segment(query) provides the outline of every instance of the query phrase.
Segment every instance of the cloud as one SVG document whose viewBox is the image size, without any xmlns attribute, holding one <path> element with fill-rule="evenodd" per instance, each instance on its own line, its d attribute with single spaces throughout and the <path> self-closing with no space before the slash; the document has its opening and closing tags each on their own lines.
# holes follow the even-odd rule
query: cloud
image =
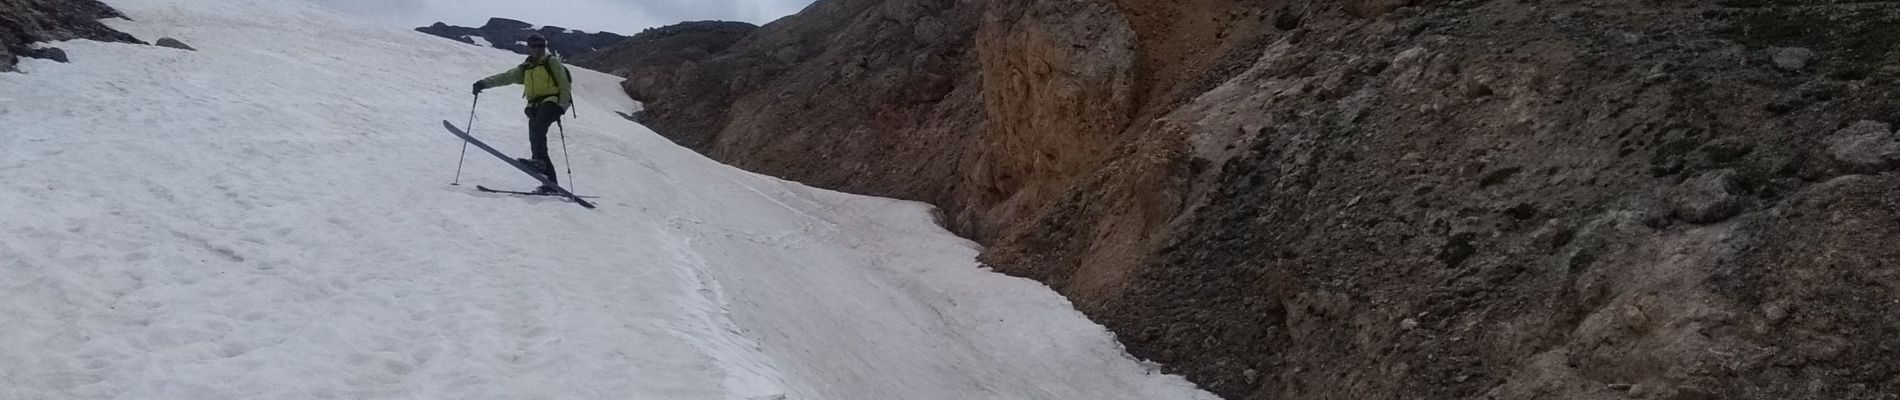
<svg viewBox="0 0 1900 400">
<path fill-rule="evenodd" d="M 409 26 L 422 26 L 440 21 L 454 25 L 479 26 L 491 17 L 504 17 L 542 25 L 552 25 L 588 31 L 611 31 L 623 34 L 633 34 L 643 29 L 694 20 L 731 20 L 762 24 L 796 12 L 813 0 L 311 0 L 317 3 L 348 12 Z"/>
</svg>

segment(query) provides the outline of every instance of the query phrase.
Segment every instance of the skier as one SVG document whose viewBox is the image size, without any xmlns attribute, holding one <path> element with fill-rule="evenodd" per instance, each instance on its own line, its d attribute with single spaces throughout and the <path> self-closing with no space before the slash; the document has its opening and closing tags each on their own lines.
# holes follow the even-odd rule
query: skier
<svg viewBox="0 0 1900 400">
<path fill-rule="evenodd" d="M 530 159 L 516 159 L 530 168 L 539 171 L 550 182 L 557 182 L 557 176 L 547 149 L 547 132 L 551 125 L 558 123 L 561 117 L 572 104 L 571 81 L 567 70 L 558 57 L 549 53 L 547 39 L 539 34 L 532 34 L 525 39 L 531 53 L 522 64 L 507 71 L 478 81 L 473 84 L 473 93 L 479 95 L 484 89 L 515 84 L 523 84 L 523 95 L 528 104 L 524 111 L 529 120 L 529 136 L 532 154 Z M 554 189 L 545 184 L 536 189 L 536 193 L 555 193 Z"/>
</svg>

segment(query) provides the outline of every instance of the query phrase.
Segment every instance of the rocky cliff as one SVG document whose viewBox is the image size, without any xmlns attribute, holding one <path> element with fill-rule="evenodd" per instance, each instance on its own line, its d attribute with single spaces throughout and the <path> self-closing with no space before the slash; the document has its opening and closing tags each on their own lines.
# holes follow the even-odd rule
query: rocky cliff
<svg viewBox="0 0 1900 400">
<path fill-rule="evenodd" d="M 63 62 L 67 61 L 64 52 L 52 47 L 36 47 L 33 43 L 79 39 L 135 43 L 145 43 L 130 35 L 111 29 L 98 21 L 107 18 L 125 18 L 122 14 L 108 6 L 95 0 L 0 0 L 0 72 L 12 71 L 20 56 L 49 59 Z"/>
<path fill-rule="evenodd" d="M 587 32 L 572 30 L 557 26 L 536 26 L 526 22 L 503 18 L 491 18 L 481 27 L 466 27 L 454 26 L 439 22 L 427 27 L 415 28 L 416 31 L 465 43 L 502 49 L 526 55 L 529 51 L 523 40 L 531 34 L 540 34 L 549 39 L 550 48 L 563 57 L 569 59 L 581 57 L 623 41 L 627 37 L 609 32 Z"/>
<path fill-rule="evenodd" d="M 646 103 L 640 119 L 678 142 L 741 166 L 845 190 L 927 200 L 940 204 L 952 203 L 957 171 L 977 134 L 981 112 L 969 41 L 981 19 L 981 3 L 934 1 L 891 3 L 880 1 L 821 1 L 795 15 L 761 27 L 722 52 L 669 65 L 625 65 L 598 69 L 625 73 L 630 94 Z"/>
<path fill-rule="evenodd" d="M 1669 399 L 1892 398 L 1900 391 L 1900 247 L 1886 245 L 1900 235 L 1900 137 L 1890 125 L 1900 113 L 1900 47 L 1888 37 L 1900 7 L 1882 2 L 1704 1 L 1453 1 L 821 0 L 806 11 L 768 25 L 709 57 L 620 69 L 648 109 L 637 117 L 676 140 L 731 164 L 820 186 L 931 202 L 945 208 L 947 225 L 988 245 L 982 260 L 1002 271 L 1047 282 L 1122 337 L 1131 350 L 1232 399 L 1451 398 Z"/>
</svg>

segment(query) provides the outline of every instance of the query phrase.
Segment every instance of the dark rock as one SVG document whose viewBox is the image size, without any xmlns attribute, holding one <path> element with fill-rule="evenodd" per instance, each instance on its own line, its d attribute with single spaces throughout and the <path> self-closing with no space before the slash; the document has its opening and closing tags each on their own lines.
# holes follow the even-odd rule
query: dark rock
<svg viewBox="0 0 1900 400">
<path fill-rule="evenodd" d="M 77 39 L 144 44 L 130 35 L 111 29 L 98 21 L 105 18 L 123 18 L 123 14 L 96 0 L 0 0 L 0 71 L 11 71 L 19 56 L 48 59 L 63 62 L 67 61 L 64 52 L 57 49 L 47 48 L 38 49 L 32 48 L 31 43 Z"/>
<path fill-rule="evenodd" d="M 1303 17 L 1303 10 L 1296 9 L 1290 6 L 1283 6 L 1276 12 L 1274 17 L 1273 26 L 1278 29 L 1284 31 L 1290 31 L 1299 28 Z"/>
<path fill-rule="evenodd" d="M 1446 268 L 1456 268 L 1464 264 L 1477 250 L 1473 243 L 1478 237 L 1472 233 L 1460 233 L 1450 238 L 1445 245 L 1441 247 L 1436 257 Z"/>
<path fill-rule="evenodd" d="M 1731 218 L 1742 210 L 1741 198 L 1734 192 L 1738 175 L 1735 170 L 1724 169 L 1704 173 L 1686 181 L 1676 188 L 1671 200 L 1673 214 L 1678 218 L 1687 222 L 1703 224 L 1719 222 Z"/>
<path fill-rule="evenodd" d="M 159 39 L 155 43 L 156 46 L 195 51 L 196 49 L 176 39 L 167 37 Z"/>
<path fill-rule="evenodd" d="M 490 19 L 479 29 L 497 31 L 514 31 L 531 29 L 533 25 L 529 23 L 517 20 L 496 17 Z"/>
<path fill-rule="evenodd" d="M 579 58 L 624 41 L 627 37 L 609 32 L 588 33 L 551 25 L 538 28 L 527 22 L 503 18 L 491 18 L 485 25 L 476 28 L 460 27 L 438 22 L 426 27 L 415 28 L 416 31 L 469 44 L 480 44 L 471 38 L 480 37 L 492 47 L 525 54 L 529 51 L 522 41 L 531 34 L 540 34 L 549 39 L 550 48 L 558 55 L 569 60 Z"/>
<path fill-rule="evenodd" d="M 1513 219 L 1522 220 L 1528 220 L 1537 216 L 1539 211 L 1536 205 L 1528 203 L 1522 203 L 1505 210 L 1505 214 Z"/>
<path fill-rule="evenodd" d="M 62 49 L 51 47 L 44 47 L 40 48 L 32 48 L 24 49 L 19 52 L 19 56 L 24 57 L 49 60 L 64 63 L 69 62 L 67 55 Z"/>
</svg>

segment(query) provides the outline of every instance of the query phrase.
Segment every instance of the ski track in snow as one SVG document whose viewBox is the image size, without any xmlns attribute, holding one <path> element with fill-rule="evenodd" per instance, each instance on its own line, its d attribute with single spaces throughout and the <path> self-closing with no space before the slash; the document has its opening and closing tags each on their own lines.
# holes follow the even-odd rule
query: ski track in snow
<svg viewBox="0 0 1900 400">
<path fill-rule="evenodd" d="M 926 205 L 819 190 L 722 166 L 615 115 L 636 108 L 610 76 L 576 68 L 578 118 L 564 122 L 577 179 L 563 179 L 581 194 L 602 196 L 599 210 L 587 210 L 559 199 L 478 193 L 475 184 L 508 189 L 530 188 L 534 181 L 478 150 L 467 153 L 461 186 L 450 186 L 462 142 L 440 129 L 438 120 L 466 123 L 469 83 L 515 64 L 520 56 L 391 27 L 372 26 L 303 2 L 278 0 L 108 0 L 135 20 L 107 22 L 140 38 L 178 37 L 201 51 L 85 41 L 61 42 L 72 64 L 23 59 L 23 74 L 0 75 L 0 274 L 0 399 L 1214 399 L 1185 382 L 1128 357 L 1110 335 L 1042 285 L 976 268 L 976 246 L 936 227 Z M 511 155 L 527 155 L 519 87 L 491 89 L 483 95 L 473 133 Z"/>
</svg>

